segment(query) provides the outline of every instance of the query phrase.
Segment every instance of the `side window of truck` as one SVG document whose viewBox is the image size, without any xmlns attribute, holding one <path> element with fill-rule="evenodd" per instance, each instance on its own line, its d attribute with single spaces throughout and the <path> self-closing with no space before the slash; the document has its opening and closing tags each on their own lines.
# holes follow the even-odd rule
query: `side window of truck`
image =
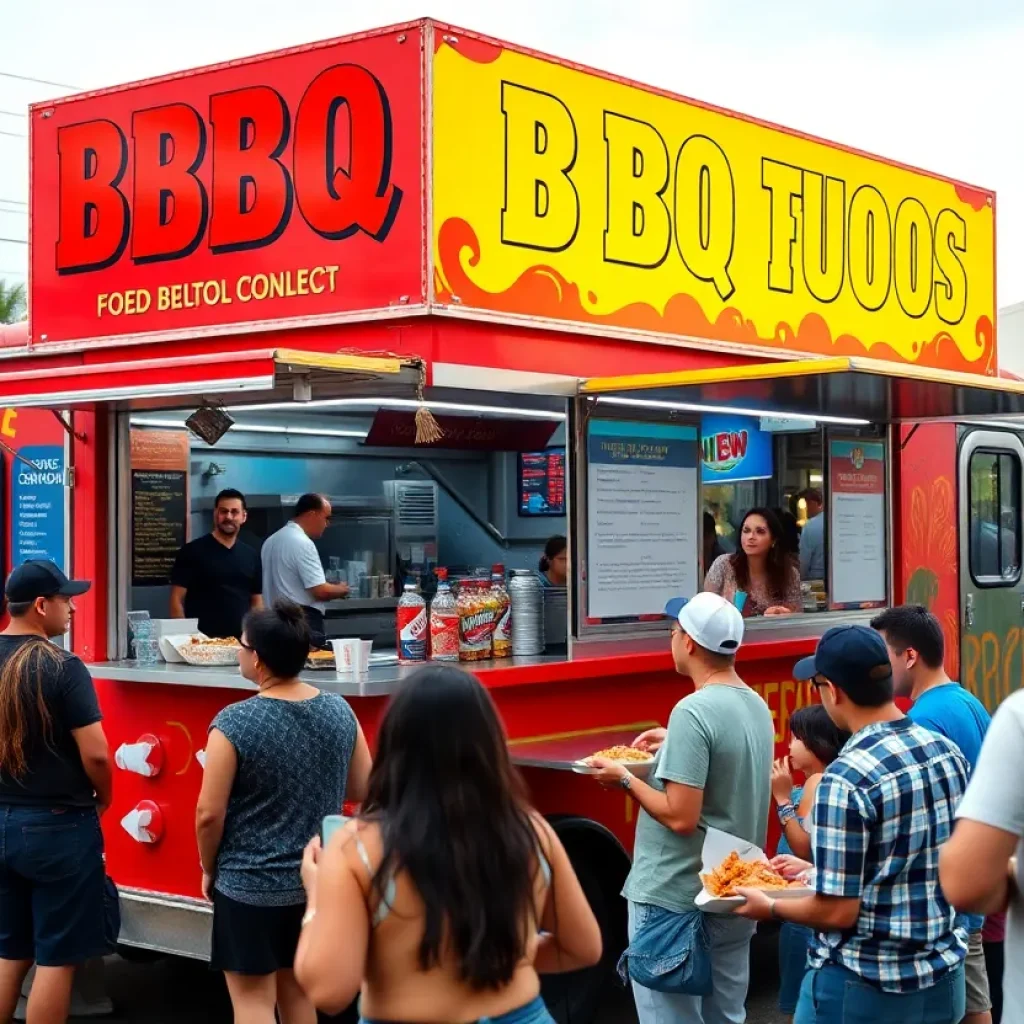
<svg viewBox="0 0 1024 1024">
<path fill-rule="evenodd" d="M 1017 454 L 980 449 L 971 455 L 969 469 L 970 544 L 970 570 L 975 583 L 987 585 L 1015 585 L 1021 578 L 1021 466 Z"/>
</svg>

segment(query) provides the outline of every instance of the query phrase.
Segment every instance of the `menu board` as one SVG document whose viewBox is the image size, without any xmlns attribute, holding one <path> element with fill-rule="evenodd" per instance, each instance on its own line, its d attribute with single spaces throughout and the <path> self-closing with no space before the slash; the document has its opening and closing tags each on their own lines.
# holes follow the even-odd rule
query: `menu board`
<svg viewBox="0 0 1024 1024">
<path fill-rule="evenodd" d="M 566 512 L 565 482 L 566 478 L 564 449 L 552 449 L 544 451 L 521 453 L 519 457 L 519 515 L 524 517 L 547 516 L 564 516 Z"/>
<path fill-rule="evenodd" d="M 695 427 L 672 424 L 592 419 L 588 425 L 587 452 L 587 617 L 596 620 L 662 615 L 667 600 L 679 596 L 692 597 L 698 589 L 698 432 Z"/>
<path fill-rule="evenodd" d="M 167 585 L 176 554 L 187 541 L 189 512 L 188 493 L 188 467 L 189 441 L 185 432 L 133 430 L 131 436 L 132 586 Z"/>
<path fill-rule="evenodd" d="M 65 454 L 63 445 L 30 445 L 19 448 L 19 456 L 12 463 L 12 528 L 11 532 L 12 566 L 18 566 L 29 560 L 52 561 L 64 571 L 65 567 Z"/>
<path fill-rule="evenodd" d="M 831 487 L 829 545 L 831 572 L 830 609 L 842 609 L 884 607 L 887 597 L 886 542 L 886 449 L 883 443 L 858 440 L 831 440 L 829 445 L 830 479 Z"/>
</svg>

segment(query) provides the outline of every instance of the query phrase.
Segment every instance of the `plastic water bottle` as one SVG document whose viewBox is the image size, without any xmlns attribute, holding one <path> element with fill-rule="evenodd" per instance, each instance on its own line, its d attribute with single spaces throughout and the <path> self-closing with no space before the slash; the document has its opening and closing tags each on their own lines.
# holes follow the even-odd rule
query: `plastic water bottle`
<svg viewBox="0 0 1024 1024">
<path fill-rule="evenodd" d="M 398 603 L 396 621 L 398 658 L 401 663 L 424 662 L 426 658 L 428 631 L 427 611 L 424 599 L 416 590 L 415 584 L 407 583 L 404 587 L 404 592 Z"/>
</svg>

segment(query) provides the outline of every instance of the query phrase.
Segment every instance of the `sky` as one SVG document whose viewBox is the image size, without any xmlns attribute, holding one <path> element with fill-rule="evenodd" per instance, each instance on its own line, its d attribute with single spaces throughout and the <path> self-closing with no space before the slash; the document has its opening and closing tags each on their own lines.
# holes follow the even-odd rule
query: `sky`
<svg viewBox="0 0 1024 1024">
<path fill-rule="evenodd" d="M 342 0 L 158 0 L 45 0 L 34 4 L 0 0 L 0 278 L 18 279 L 25 274 L 27 247 L 15 241 L 27 238 L 28 167 L 26 105 L 78 89 L 102 87 L 428 15 L 997 191 L 998 306 L 1024 301 L 1024 133 L 1020 129 L 1024 87 L 1024 2 L 1013 0 L 761 0 L 523 0 L 500 4 L 487 0 L 381 0 L 357 4 Z M 42 79 L 57 85 L 23 81 L 10 75 Z"/>
</svg>

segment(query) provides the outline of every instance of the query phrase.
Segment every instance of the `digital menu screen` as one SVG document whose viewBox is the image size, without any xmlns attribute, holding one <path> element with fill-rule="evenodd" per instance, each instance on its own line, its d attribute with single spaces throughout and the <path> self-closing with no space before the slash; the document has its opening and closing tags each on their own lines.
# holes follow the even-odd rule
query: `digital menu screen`
<svg viewBox="0 0 1024 1024">
<path fill-rule="evenodd" d="M 522 453 L 519 457 L 519 515 L 524 517 L 545 516 L 564 516 L 566 512 L 565 485 L 566 479 L 566 461 L 564 448 Z"/>
</svg>

